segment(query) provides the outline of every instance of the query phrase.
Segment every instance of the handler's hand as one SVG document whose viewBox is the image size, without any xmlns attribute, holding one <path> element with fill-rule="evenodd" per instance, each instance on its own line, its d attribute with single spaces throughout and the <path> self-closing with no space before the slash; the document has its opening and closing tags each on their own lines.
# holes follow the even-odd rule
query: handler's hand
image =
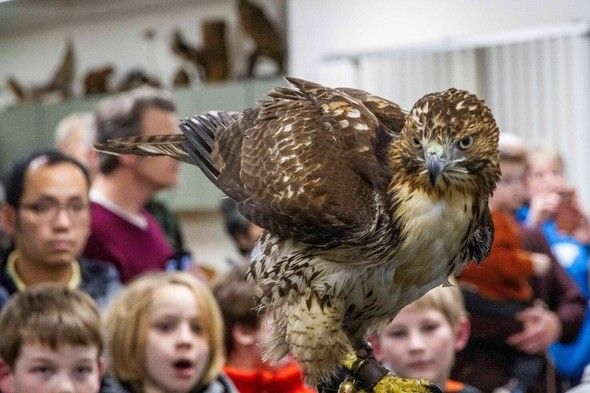
<svg viewBox="0 0 590 393">
<path fill-rule="evenodd" d="M 528 354 L 540 354 L 544 352 L 550 344 L 558 340 L 561 335 L 562 326 L 560 321 L 555 313 L 542 307 L 531 307 L 522 311 L 516 315 L 516 319 L 523 321 L 524 330 L 511 336 L 507 339 L 507 343 Z"/>
</svg>

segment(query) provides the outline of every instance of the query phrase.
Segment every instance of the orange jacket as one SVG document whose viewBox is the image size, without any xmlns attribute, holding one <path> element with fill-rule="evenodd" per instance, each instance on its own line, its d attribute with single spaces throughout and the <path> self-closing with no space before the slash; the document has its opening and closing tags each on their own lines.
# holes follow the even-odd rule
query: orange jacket
<svg viewBox="0 0 590 393">
<path fill-rule="evenodd" d="M 532 299 L 532 290 L 529 280 L 533 273 L 532 254 L 524 250 L 520 232 L 519 224 L 508 214 L 498 211 L 492 211 L 492 217 L 495 233 L 490 254 L 487 259 L 478 265 L 471 263 L 466 267 L 459 277 L 459 281 L 467 287 L 475 286 L 481 296 L 494 300 L 526 301 Z"/>
<path fill-rule="evenodd" d="M 226 366 L 223 370 L 232 381 L 240 393 L 314 393 L 314 390 L 304 385 L 300 368 L 296 363 L 292 363 L 275 370 L 266 369 L 262 370 L 249 370 Z"/>
</svg>

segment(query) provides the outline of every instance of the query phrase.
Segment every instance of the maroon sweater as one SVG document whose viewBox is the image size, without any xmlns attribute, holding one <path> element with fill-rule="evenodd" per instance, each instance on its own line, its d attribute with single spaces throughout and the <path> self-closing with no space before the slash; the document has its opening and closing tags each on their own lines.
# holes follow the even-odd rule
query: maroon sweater
<svg viewBox="0 0 590 393">
<path fill-rule="evenodd" d="M 148 225 L 146 231 L 140 228 L 95 202 L 91 202 L 91 215 L 92 219 L 91 232 L 84 254 L 88 258 L 103 260 L 114 263 L 120 272 L 121 280 L 125 283 L 137 275 L 146 271 L 163 270 L 167 260 L 173 256 L 174 252 L 155 218 L 145 210 L 141 213 L 147 218 Z"/>
</svg>

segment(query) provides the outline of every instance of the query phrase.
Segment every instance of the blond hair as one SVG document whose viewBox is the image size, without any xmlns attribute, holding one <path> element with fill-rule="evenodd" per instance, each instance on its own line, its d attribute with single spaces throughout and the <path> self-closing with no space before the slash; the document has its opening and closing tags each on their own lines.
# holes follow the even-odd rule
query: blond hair
<svg viewBox="0 0 590 393">
<path fill-rule="evenodd" d="M 159 272 L 142 275 L 129 284 L 111 303 L 104 317 L 105 336 L 110 370 L 114 377 L 139 389 L 147 378 L 146 359 L 146 344 L 154 295 L 157 290 L 168 285 L 180 285 L 186 287 L 194 294 L 202 320 L 204 330 L 210 349 L 209 360 L 202 378 L 201 383 L 206 384 L 217 377 L 224 363 L 223 334 L 223 327 L 219 309 L 210 289 L 203 283 L 190 274 L 181 272 Z"/>
<path fill-rule="evenodd" d="M 423 296 L 406 307 L 416 310 L 433 309 L 441 312 L 445 317 L 453 329 L 457 328 L 461 320 L 467 316 L 463 298 L 461 291 L 455 280 L 450 280 L 452 284 L 451 286 L 440 286 L 433 289 L 428 292 Z"/>
<path fill-rule="evenodd" d="M 533 162 L 544 162 L 551 161 L 555 163 L 558 170 L 563 174 L 565 170 L 565 166 L 563 158 L 559 152 L 552 148 L 548 146 L 544 145 L 540 145 L 534 147 L 530 149 L 527 155 L 528 162 L 529 168 L 534 167 Z"/>
<path fill-rule="evenodd" d="M 42 284 L 14 294 L 0 312 L 0 357 L 7 363 L 10 368 L 14 368 L 22 347 L 25 343 L 39 343 L 50 346 L 54 350 L 65 344 L 80 346 L 92 346 L 97 348 L 98 354 L 102 353 L 103 346 L 101 330 L 101 322 L 99 312 L 95 303 L 88 295 L 78 290 L 74 290 L 55 284 Z"/>
</svg>

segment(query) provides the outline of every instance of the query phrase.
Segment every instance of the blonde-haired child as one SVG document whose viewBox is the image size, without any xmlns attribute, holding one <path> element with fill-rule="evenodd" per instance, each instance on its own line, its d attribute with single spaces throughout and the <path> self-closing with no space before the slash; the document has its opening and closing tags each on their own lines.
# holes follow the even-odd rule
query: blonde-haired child
<svg viewBox="0 0 590 393">
<path fill-rule="evenodd" d="M 106 313 L 104 320 L 110 377 L 105 380 L 102 393 L 132 393 L 235 392 L 235 388 L 220 372 L 224 362 L 223 350 L 223 325 L 217 304 L 209 288 L 190 274 L 180 272 L 174 273 L 161 272 L 146 274 L 136 279 L 114 299 Z"/>
<path fill-rule="evenodd" d="M 61 392 L 98 393 L 103 367 L 101 355 L 103 347 L 99 312 L 95 303 L 88 295 L 80 291 L 57 285 L 44 284 L 24 290 L 13 295 L 0 312 L 0 391 L 7 393 L 56 393 Z"/>
<path fill-rule="evenodd" d="M 478 389 L 449 379 L 456 352 L 462 350 L 467 343 L 470 332 L 470 325 L 466 313 L 461 293 L 456 284 L 449 287 L 436 287 L 419 299 L 403 308 L 394 319 L 375 339 L 375 356 L 400 377 L 416 379 L 427 379 L 443 389 L 444 393 L 477 393 Z"/>
</svg>

